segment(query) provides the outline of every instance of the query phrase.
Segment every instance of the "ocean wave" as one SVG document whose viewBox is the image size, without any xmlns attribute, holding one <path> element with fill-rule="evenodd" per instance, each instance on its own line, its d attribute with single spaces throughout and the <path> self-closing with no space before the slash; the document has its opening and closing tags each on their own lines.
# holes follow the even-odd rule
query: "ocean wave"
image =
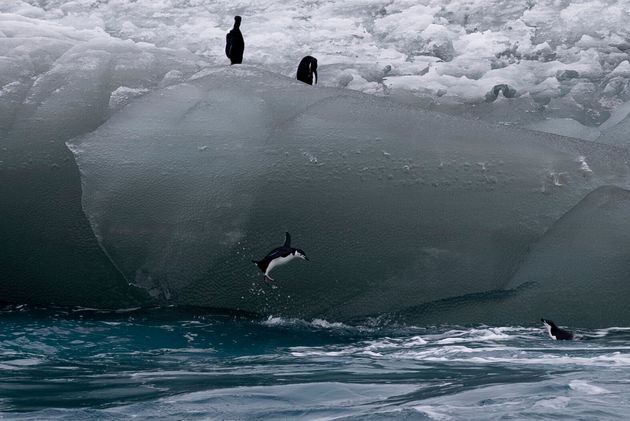
<svg viewBox="0 0 630 421">
<path fill-rule="evenodd" d="M 326 330 L 347 332 L 351 331 L 362 332 L 369 332 L 374 331 L 374 327 L 360 325 L 356 326 L 346 324 L 339 322 L 330 322 L 326 320 L 316 318 L 309 321 L 297 318 L 287 318 L 279 316 L 271 316 L 271 315 L 259 323 L 262 325 L 268 327 L 297 328 L 302 328 L 317 330 Z"/>
</svg>

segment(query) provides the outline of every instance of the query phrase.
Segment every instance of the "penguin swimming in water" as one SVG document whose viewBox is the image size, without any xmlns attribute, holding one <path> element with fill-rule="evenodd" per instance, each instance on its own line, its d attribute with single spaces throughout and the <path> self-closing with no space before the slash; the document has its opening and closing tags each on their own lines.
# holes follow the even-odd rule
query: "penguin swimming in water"
<svg viewBox="0 0 630 421">
<path fill-rule="evenodd" d="M 258 261 L 252 260 L 259 268 L 263 272 L 265 280 L 273 281 L 269 274 L 273 268 L 286 263 L 296 258 L 299 258 L 309 260 L 304 251 L 303 250 L 291 247 L 291 239 L 290 234 L 286 232 L 285 242 L 283 246 L 275 248 L 266 255 L 263 259 Z"/>
<path fill-rule="evenodd" d="M 557 340 L 571 340 L 575 337 L 572 332 L 559 328 L 556 325 L 553 321 L 547 319 L 541 318 L 541 320 L 546 328 L 548 333 L 552 339 Z"/>
</svg>

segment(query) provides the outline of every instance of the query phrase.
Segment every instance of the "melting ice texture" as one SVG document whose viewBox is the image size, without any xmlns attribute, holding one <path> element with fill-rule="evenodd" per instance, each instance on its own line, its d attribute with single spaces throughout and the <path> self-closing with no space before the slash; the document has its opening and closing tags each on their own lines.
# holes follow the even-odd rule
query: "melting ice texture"
<svg viewBox="0 0 630 421">
<path fill-rule="evenodd" d="M 149 291 L 156 298 L 185 303 L 339 319 L 407 309 L 424 314 L 447 310 L 454 320 L 487 321 L 491 314 L 478 300 L 497 301 L 492 292 L 539 283 L 531 302 L 548 303 L 550 282 L 538 276 L 546 265 L 567 262 L 565 256 L 595 240 L 583 235 L 578 242 L 561 227 L 554 231 L 553 250 L 543 240 L 530 255 L 527 251 L 573 206 L 583 210 L 570 226 L 581 227 L 594 214 L 607 216 L 597 221 L 611 242 L 601 242 L 602 256 L 613 256 L 625 239 L 608 235 L 628 223 L 623 219 L 628 176 L 627 153 L 614 129 L 624 124 L 626 109 L 625 13 L 621 3 L 579 2 L 546 4 L 474 3 L 365 2 L 278 4 L 182 2 L 26 2 L 13 0 L 0 4 L 0 60 L 1 220 L 3 241 L 1 293 L 5 299 L 89 305 L 129 305 L 139 300 L 126 281 Z M 250 260 L 281 242 L 285 229 L 312 258 L 311 264 L 282 268 L 286 281 L 279 290 L 260 290 Z M 538 123 L 592 139 L 606 128 L 610 146 L 489 125 L 422 111 L 422 107 L 521 124 Z M 231 68 L 223 67 L 222 40 L 235 12 L 243 15 L 250 64 Z M 590 260 L 571 259 L 576 275 L 567 286 L 584 285 L 603 291 L 592 306 L 620 305 L 623 294 L 586 270 Z M 323 88 L 313 89 L 289 79 L 299 56 L 318 51 Z M 585 297 L 571 294 L 559 306 L 568 319 L 590 323 L 573 304 Z M 506 297 L 501 321 L 525 316 Z M 571 118 L 594 126 L 587 136 L 576 122 L 541 121 L 545 116 Z M 614 279 L 627 273 L 622 259 L 610 259 Z M 510 85 L 500 93 L 492 87 L 498 84 Z M 390 98 L 368 96 L 356 91 L 381 94 Z M 621 210 L 606 213 L 606 205 Z"/>
<path fill-rule="evenodd" d="M 311 262 L 285 268 L 288 281 L 281 286 L 289 301 L 272 304 L 303 314 L 342 318 L 384 313 L 459 296 L 503 289 L 533 242 L 586 194 L 603 185 L 627 186 L 628 172 L 624 150 L 515 130 L 504 130 L 402 106 L 387 100 L 331 88 L 314 90 L 296 82 L 251 67 L 205 70 L 188 81 L 139 98 L 94 131 L 70 142 L 82 174 L 83 207 L 103 248 L 130 282 L 184 303 L 257 311 L 263 301 L 250 291 L 252 279 L 258 282 L 249 262 L 253 256 L 276 245 L 269 233 L 292 231 L 294 244 L 308 250 Z M 606 225 L 623 219 L 623 211 L 601 221 Z M 610 187 L 600 193 L 607 199 L 621 187 Z M 594 286 L 592 279 L 582 276 L 573 281 Z M 561 261 L 566 240 L 562 237 L 557 257 Z M 516 283 L 515 287 L 540 278 L 533 277 Z M 625 196 L 621 194 L 621 209 L 627 209 Z"/>
</svg>

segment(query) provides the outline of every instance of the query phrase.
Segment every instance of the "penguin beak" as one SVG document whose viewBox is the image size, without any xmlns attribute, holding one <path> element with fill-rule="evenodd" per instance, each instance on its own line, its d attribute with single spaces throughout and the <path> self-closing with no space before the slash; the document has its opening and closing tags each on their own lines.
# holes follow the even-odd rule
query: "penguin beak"
<svg viewBox="0 0 630 421">
<path fill-rule="evenodd" d="M 310 259 L 305 255 L 304 254 L 304 259 L 308 261 L 310 261 Z"/>
</svg>

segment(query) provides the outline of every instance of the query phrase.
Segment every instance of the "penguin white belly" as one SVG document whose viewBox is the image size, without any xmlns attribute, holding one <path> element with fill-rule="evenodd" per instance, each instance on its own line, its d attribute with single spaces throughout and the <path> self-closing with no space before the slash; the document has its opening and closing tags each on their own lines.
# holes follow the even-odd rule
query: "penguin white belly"
<svg viewBox="0 0 630 421">
<path fill-rule="evenodd" d="M 284 257 L 280 257 L 275 259 L 270 262 L 265 273 L 265 276 L 268 276 L 272 269 L 276 267 L 287 263 L 296 258 L 296 256 L 292 254 L 287 255 L 289 256 Z"/>
<path fill-rule="evenodd" d="M 544 323 L 545 329 L 546 327 L 547 332 L 552 339 L 555 340 L 556 340 L 556 338 L 551 332 L 551 325 Z"/>
</svg>

